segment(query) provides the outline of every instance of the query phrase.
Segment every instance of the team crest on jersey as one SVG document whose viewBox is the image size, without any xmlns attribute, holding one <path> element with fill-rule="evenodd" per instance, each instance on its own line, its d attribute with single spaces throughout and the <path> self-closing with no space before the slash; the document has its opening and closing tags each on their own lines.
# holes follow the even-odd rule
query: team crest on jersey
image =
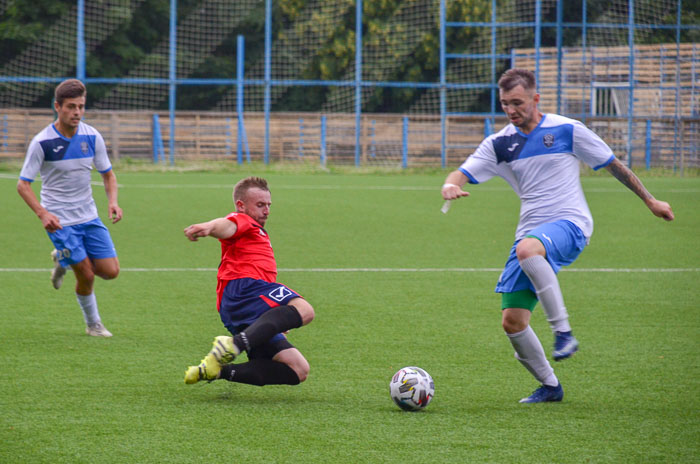
<svg viewBox="0 0 700 464">
<path fill-rule="evenodd" d="M 274 300 L 278 302 L 281 302 L 286 298 L 292 295 L 292 291 L 287 288 L 283 286 L 280 286 L 269 293 L 268 296 Z"/>
<path fill-rule="evenodd" d="M 89 150 L 88 143 L 84 141 L 80 143 L 81 149 L 81 150 L 83 154 L 88 154 Z"/>
<path fill-rule="evenodd" d="M 553 146 L 554 142 L 554 135 L 550 133 L 548 133 L 543 136 L 543 141 L 544 145 L 548 148 L 550 148 Z"/>
</svg>

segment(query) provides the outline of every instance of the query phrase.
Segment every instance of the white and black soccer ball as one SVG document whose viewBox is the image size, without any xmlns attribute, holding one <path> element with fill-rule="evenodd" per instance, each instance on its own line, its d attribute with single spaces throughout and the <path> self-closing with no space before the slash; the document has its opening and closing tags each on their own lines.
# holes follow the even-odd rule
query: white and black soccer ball
<svg viewBox="0 0 700 464">
<path fill-rule="evenodd" d="M 390 393 L 393 400 L 402 410 L 413 411 L 424 409 L 430 402 L 434 395 L 434 382 L 431 376 L 424 370 L 418 367 L 410 366 L 401 369 L 395 373 L 390 383 Z"/>
</svg>

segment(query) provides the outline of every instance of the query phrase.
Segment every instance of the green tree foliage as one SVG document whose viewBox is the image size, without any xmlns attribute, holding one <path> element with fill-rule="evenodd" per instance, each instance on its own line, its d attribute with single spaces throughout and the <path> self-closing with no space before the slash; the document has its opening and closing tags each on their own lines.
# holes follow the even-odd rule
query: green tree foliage
<svg viewBox="0 0 700 464">
<path fill-rule="evenodd" d="M 355 0 L 333 0 L 337 10 L 342 12 L 341 21 L 310 0 L 273 0 L 273 36 L 280 42 L 292 31 L 299 36 L 323 36 L 323 41 L 308 59 L 297 78 L 312 80 L 354 79 L 355 45 Z M 405 44 L 410 24 L 394 21 L 395 17 L 410 0 L 364 0 L 363 5 L 363 43 L 365 47 L 382 48 L 392 63 L 390 72 L 364 67 L 364 79 L 387 81 L 439 82 L 439 47 L 438 0 L 433 0 L 435 22 L 413 46 L 410 53 L 399 53 L 397 44 Z M 133 12 L 114 11 L 114 15 L 127 15 L 127 20 L 86 56 L 86 72 L 89 77 L 125 77 L 153 52 L 154 48 L 168 39 L 170 0 L 143 0 Z M 5 6 L 0 12 L 0 66 L 9 62 L 41 38 L 43 32 L 60 18 L 75 11 L 76 0 L 12 0 L 0 4 Z M 219 77 L 236 78 L 236 38 L 240 33 L 246 37 L 246 69 L 251 69 L 264 59 L 265 2 L 261 0 L 251 15 L 236 26 L 214 52 L 189 76 L 198 78 Z M 427 90 L 416 88 L 381 88 L 374 88 L 362 107 L 367 111 L 401 112 L 408 109 Z M 327 97 L 329 87 L 289 87 L 273 104 L 278 111 L 319 110 Z M 230 88 L 223 86 L 180 86 L 178 90 L 178 107 L 207 109 L 214 107 Z M 448 0 L 447 18 L 451 21 L 491 22 L 491 0 Z M 474 49 L 474 43 L 490 38 L 491 28 L 463 28 L 447 29 L 446 50 L 452 53 L 485 53 Z M 587 20 L 593 23 L 606 18 L 610 8 L 610 0 L 587 0 Z M 682 24 L 699 24 L 700 0 L 683 0 Z M 562 2 L 567 23 L 582 21 L 582 0 Z M 641 36 L 641 40 L 651 43 L 675 42 L 675 30 L 664 30 Z M 186 18 L 188 14 L 204 4 L 204 0 L 178 0 L 178 19 Z M 569 27 L 563 29 L 563 45 L 575 46 L 580 38 L 580 29 Z M 549 27 L 542 30 L 542 46 L 553 46 L 556 42 L 556 29 Z M 523 28 L 520 46 L 531 46 L 533 37 L 532 28 Z M 111 89 L 109 85 L 91 86 L 91 97 L 97 99 Z M 512 9 L 518 0 L 498 0 L 499 15 Z M 660 23 L 675 25 L 675 10 L 653 20 Z M 700 33 L 696 30 L 681 32 L 681 41 L 698 41 Z M 556 21 L 556 8 L 543 10 L 543 21 Z M 473 64 L 474 71 L 486 65 L 486 59 Z M 499 41 L 496 53 L 507 53 Z M 46 106 L 44 99 L 35 104 Z M 499 20 L 510 20 L 504 14 Z M 504 59 L 498 65 L 507 66 Z"/>
</svg>

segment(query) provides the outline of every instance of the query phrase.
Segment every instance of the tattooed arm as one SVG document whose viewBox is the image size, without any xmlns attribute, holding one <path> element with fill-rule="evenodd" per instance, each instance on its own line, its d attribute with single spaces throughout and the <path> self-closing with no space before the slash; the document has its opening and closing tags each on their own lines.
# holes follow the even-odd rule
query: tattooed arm
<svg viewBox="0 0 700 464">
<path fill-rule="evenodd" d="M 668 221 L 674 220 L 674 214 L 669 204 L 665 202 L 657 200 L 649 193 L 640 180 L 630 169 L 625 166 L 617 159 L 612 162 L 606 168 L 613 176 L 643 200 L 652 213 L 656 216 L 664 219 Z"/>
</svg>

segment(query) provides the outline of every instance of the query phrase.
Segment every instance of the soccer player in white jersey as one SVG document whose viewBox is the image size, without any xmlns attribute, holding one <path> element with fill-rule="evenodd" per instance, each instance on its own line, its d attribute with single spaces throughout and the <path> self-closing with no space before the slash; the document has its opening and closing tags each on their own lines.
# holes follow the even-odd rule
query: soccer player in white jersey
<svg viewBox="0 0 700 464">
<path fill-rule="evenodd" d="M 486 138 L 459 168 L 448 175 L 442 188 L 443 200 L 453 200 L 470 195 L 461 188 L 467 183 L 478 184 L 497 176 L 504 178 L 521 199 L 520 217 L 511 251 L 495 290 L 502 295 L 502 325 L 515 351 L 515 356 L 541 384 L 530 396 L 520 399 L 520 403 L 536 403 L 563 400 L 563 389 L 548 361 L 541 343 L 529 324 L 534 306 L 540 301 L 555 338 L 552 356 L 555 361 L 566 359 L 578 351 L 578 343 L 572 332 L 557 275 L 561 267 L 572 263 L 586 246 L 593 231 L 593 220 L 584 196 L 579 177 L 579 166 L 582 161 L 595 170 L 605 168 L 617 179 L 641 198 L 652 213 L 668 221 L 675 217 L 669 204 L 655 199 L 646 189 L 636 175 L 615 157 L 608 145 L 582 123 L 556 114 L 542 114 L 536 107 L 540 98 L 533 73 L 522 69 L 510 69 L 503 74 L 498 83 L 501 106 L 511 122 L 505 128 Z"/>
<path fill-rule="evenodd" d="M 117 202 L 117 181 L 108 157 L 104 140 L 97 130 L 81 121 L 85 111 L 86 89 L 82 82 L 76 79 L 69 79 L 59 84 L 55 90 L 54 108 L 58 116 L 56 120 L 36 135 L 30 143 L 17 185 L 18 193 L 39 218 L 55 248 L 51 254 L 54 264 L 51 279 L 54 288 L 60 289 L 68 265 L 73 269 L 76 279 L 76 295 L 86 323 L 86 334 L 93 336 L 112 337 L 102 323 L 93 289 L 96 275 L 104 279 L 115 279 L 119 272 L 119 261 L 109 232 L 98 216 L 91 188 L 91 171 L 94 165 L 102 176 L 107 197 L 109 217 L 114 224 L 122 219 L 122 211 Z M 39 202 L 31 186 L 38 173 L 41 177 L 42 184 Z"/>
</svg>

